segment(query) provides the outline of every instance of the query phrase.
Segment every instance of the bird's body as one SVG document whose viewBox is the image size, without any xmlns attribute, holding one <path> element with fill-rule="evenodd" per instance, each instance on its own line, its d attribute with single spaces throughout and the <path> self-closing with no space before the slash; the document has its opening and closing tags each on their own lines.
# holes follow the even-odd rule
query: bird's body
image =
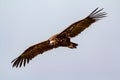
<svg viewBox="0 0 120 80">
<path fill-rule="evenodd" d="M 13 65 L 13 67 L 21 67 L 23 64 L 25 67 L 26 63 L 29 63 L 29 60 L 33 59 L 36 56 L 45 52 L 46 51 L 56 48 L 61 47 L 67 47 L 71 49 L 75 48 L 79 45 L 77 43 L 71 42 L 71 38 L 75 37 L 76 36 L 81 33 L 84 29 L 88 28 L 91 24 L 95 22 L 101 18 L 105 17 L 106 13 L 104 12 L 99 12 L 103 10 L 103 9 L 98 10 L 98 8 L 96 8 L 91 14 L 82 20 L 80 20 L 74 23 L 67 28 L 61 32 L 57 34 L 54 35 L 47 40 L 34 45 L 30 47 L 26 50 L 18 57 L 12 61 Z"/>
<path fill-rule="evenodd" d="M 61 38 L 57 37 L 60 35 L 58 34 L 57 34 L 53 36 L 48 39 L 49 40 L 51 45 L 53 45 L 57 47 L 63 47 L 76 48 L 77 44 L 72 42 L 71 42 L 69 37 L 59 37 Z"/>
</svg>

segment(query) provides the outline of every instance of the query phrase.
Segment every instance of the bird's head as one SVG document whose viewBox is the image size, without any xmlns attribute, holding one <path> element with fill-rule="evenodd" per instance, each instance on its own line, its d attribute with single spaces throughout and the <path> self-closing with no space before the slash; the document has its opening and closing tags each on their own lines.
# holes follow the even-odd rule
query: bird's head
<svg viewBox="0 0 120 80">
<path fill-rule="evenodd" d="M 59 41 L 57 37 L 58 34 L 56 34 L 51 37 L 49 39 L 51 45 L 56 45 L 58 42 Z"/>
<path fill-rule="evenodd" d="M 57 43 L 53 40 L 51 41 L 50 42 L 51 45 L 55 45 Z"/>
</svg>

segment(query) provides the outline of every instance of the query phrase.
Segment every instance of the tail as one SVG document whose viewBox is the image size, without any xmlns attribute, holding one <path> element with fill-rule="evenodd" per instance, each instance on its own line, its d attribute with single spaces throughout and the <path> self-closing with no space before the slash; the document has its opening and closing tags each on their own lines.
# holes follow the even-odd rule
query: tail
<svg viewBox="0 0 120 80">
<path fill-rule="evenodd" d="M 78 44 L 71 42 L 69 42 L 71 43 L 67 46 L 72 49 L 74 48 L 77 48 Z"/>
</svg>

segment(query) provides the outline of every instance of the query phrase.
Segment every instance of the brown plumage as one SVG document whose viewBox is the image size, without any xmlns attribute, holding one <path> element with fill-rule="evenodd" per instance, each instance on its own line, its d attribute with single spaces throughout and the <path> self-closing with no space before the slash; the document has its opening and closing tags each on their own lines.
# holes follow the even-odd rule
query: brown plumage
<svg viewBox="0 0 120 80">
<path fill-rule="evenodd" d="M 106 17 L 106 13 L 104 12 L 99 12 L 103 10 L 103 8 L 98 10 L 98 8 L 96 8 L 92 13 L 85 18 L 81 20 L 74 23 L 67 28 L 63 31 L 62 32 L 51 37 L 47 40 L 37 44 L 30 47 L 26 50 L 18 57 L 12 61 L 13 65 L 13 67 L 21 67 L 23 65 L 25 66 L 27 62 L 28 64 L 30 60 L 31 60 L 36 56 L 43 53 L 44 52 L 50 50 L 54 48 L 61 47 L 67 47 L 73 49 L 71 48 L 76 48 L 78 44 L 74 43 L 70 41 L 71 38 L 77 36 L 79 34 L 85 29 L 91 25 L 91 24 L 104 17 Z"/>
</svg>

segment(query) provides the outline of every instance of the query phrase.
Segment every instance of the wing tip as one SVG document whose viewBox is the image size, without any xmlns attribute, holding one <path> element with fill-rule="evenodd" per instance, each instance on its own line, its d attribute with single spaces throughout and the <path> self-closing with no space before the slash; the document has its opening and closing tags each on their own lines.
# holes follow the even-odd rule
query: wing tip
<svg viewBox="0 0 120 80">
<path fill-rule="evenodd" d="M 25 67 L 28 62 L 29 64 L 29 60 L 31 60 L 26 58 L 24 59 L 19 57 L 10 62 L 13 63 L 12 68 L 16 67 L 17 69 L 19 67 L 20 69 L 23 65 Z"/>
<path fill-rule="evenodd" d="M 92 10 L 92 14 L 91 12 L 88 17 L 91 18 L 96 21 L 100 20 L 101 18 L 108 17 L 106 15 L 108 14 L 105 12 L 101 12 L 104 8 L 99 9 L 99 7 L 97 7 L 93 12 Z"/>
</svg>

